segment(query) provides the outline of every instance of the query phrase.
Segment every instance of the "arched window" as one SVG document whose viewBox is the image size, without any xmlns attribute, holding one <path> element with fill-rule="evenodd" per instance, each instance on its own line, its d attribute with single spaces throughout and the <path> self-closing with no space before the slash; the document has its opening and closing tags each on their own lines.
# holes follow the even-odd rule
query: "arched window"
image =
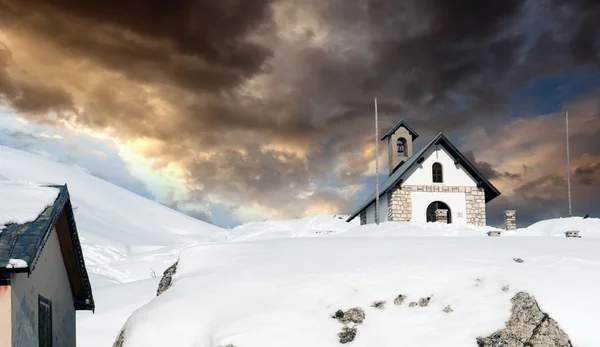
<svg viewBox="0 0 600 347">
<path fill-rule="evenodd" d="M 436 214 L 436 210 L 440 209 L 444 209 L 448 211 L 447 214 L 447 223 L 452 223 L 452 214 L 448 205 L 443 202 L 439 201 L 435 201 L 428 206 L 426 212 L 426 221 L 429 222 L 436 222 L 437 220 Z"/>
<path fill-rule="evenodd" d="M 406 139 L 401 137 L 397 139 L 397 154 L 403 156 L 405 155 L 406 151 Z"/>
<path fill-rule="evenodd" d="M 443 183 L 443 172 L 442 165 L 439 163 L 434 163 L 432 167 L 432 179 L 433 183 Z"/>
</svg>

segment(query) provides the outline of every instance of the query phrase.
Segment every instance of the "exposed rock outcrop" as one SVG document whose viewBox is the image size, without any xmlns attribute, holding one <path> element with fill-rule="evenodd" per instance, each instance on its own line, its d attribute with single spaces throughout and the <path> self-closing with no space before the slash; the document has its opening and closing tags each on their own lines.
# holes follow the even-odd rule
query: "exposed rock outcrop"
<svg viewBox="0 0 600 347">
<path fill-rule="evenodd" d="M 342 330 L 342 332 L 338 333 L 339 341 L 341 344 L 345 344 L 351 342 L 355 339 L 357 333 L 357 329 L 353 327 L 350 327 L 344 326 Z"/>
<path fill-rule="evenodd" d="M 361 324 L 365 318 L 365 314 L 362 308 L 358 307 L 349 309 L 345 312 L 341 310 L 336 311 L 333 317 L 343 324 L 346 325 L 350 323 Z"/>
<path fill-rule="evenodd" d="M 357 330 L 356 326 L 362 323 L 365 319 L 365 314 L 363 309 L 359 307 L 355 307 L 350 309 L 345 312 L 341 310 L 336 311 L 332 318 L 334 318 L 344 325 L 341 332 L 338 334 L 340 344 L 345 344 L 353 341 L 357 334 Z M 353 323 L 353 326 L 347 326 L 351 323 Z"/>
<path fill-rule="evenodd" d="M 512 304 L 511 315 L 504 329 L 498 331 L 487 337 L 481 337 L 477 339 L 478 346 L 483 347 L 573 347 L 567 335 L 549 315 L 541 311 L 535 299 L 525 292 L 518 292 L 511 300 Z"/>
<path fill-rule="evenodd" d="M 419 306 L 421 307 L 425 307 L 428 306 L 429 303 L 431 299 L 431 297 L 426 297 L 428 298 L 420 298 L 419 302 Z"/>
<path fill-rule="evenodd" d="M 113 347 L 122 347 L 125 339 L 125 331 L 123 328 L 119 333 L 119 334 L 113 345 Z"/>
<path fill-rule="evenodd" d="M 401 305 L 406 298 L 406 296 L 401 294 L 394 300 L 394 305 Z"/>
<path fill-rule="evenodd" d="M 374 302 L 371 306 L 372 307 L 380 309 L 384 309 L 385 307 L 386 301 L 378 301 Z"/>
<path fill-rule="evenodd" d="M 178 262 L 176 262 L 164 271 L 163 276 L 160 282 L 157 291 L 157 296 L 161 295 L 164 292 L 171 286 L 172 279 L 172 275 L 176 274 L 177 266 Z"/>
</svg>

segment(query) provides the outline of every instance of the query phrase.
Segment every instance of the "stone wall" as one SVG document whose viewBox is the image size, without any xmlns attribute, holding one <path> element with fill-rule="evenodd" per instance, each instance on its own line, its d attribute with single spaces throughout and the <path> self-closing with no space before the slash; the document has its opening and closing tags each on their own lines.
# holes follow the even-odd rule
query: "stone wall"
<svg viewBox="0 0 600 347">
<path fill-rule="evenodd" d="M 395 186 L 389 190 L 387 195 L 388 199 L 388 221 L 410 221 L 412 217 L 412 205 L 410 191 L 411 186 L 405 187 Z"/>
<path fill-rule="evenodd" d="M 507 210 L 504 212 L 505 226 L 505 230 L 510 231 L 515 231 L 516 229 L 516 211 L 514 210 Z"/>
<path fill-rule="evenodd" d="M 404 185 L 400 187 L 397 186 L 392 188 L 388 191 L 388 221 L 410 221 L 412 217 L 412 209 L 411 192 L 460 192 L 465 193 L 467 220 L 467 224 L 478 226 L 486 226 L 485 194 L 483 188 L 463 186 L 441 186 L 443 185 L 419 186 Z"/>
<path fill-rule="evenodd" d="M 360 223 L 361 225 L 365 225 L 367 224 L 366 211 L 362 211 L 360 214 Z"/>
<path fill-rule="evenodd" d="M 478 226 L 486 226 L 486 212 L 485 193 L 483 188 L 469 187 L 460 187 L 465 188 L 466 198 L 466 202 L 467 224 Z"/>
</svg>

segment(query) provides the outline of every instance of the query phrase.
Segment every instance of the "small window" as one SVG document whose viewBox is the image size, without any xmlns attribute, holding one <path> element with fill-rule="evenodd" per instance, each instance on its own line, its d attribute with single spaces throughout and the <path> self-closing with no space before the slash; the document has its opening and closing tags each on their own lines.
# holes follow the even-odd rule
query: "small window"
<svg viewBox="0 0 600 347">
<path fill-rule="evenodd" d="M 400 156 L 405 156 L 406 150 L 406 139 L 401 137 L 402 138 L 398 138 L 397 143 L 397 154 Z"/>
<path fill-rule="evenodd" d="M 433 183 L 443 183 L 443 174 L 442 165 L 439 163 L 434 163 L 432 167 L 432 177 Z"/>
<path fill-rule="evenodd" d="M 48 299 L 40 295 L 38 297 L 38 327 L 39 347 L 52 347 L 52 302 Z"/>
</svg>

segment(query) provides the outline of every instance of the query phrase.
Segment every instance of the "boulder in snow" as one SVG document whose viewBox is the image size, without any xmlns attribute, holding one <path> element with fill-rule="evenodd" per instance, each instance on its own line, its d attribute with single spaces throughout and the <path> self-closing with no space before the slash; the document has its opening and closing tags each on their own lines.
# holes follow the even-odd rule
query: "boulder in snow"
<svg viewBox="0 0 600 347">
<path fill-rule="evenodd" d="M 378 309 L 384 309 L 385 307 L 386 301 L 377 301 L 375 302 L 370 306 Z"/>
<path fill-rule="evenodd" d="M 342 330 L 342 332 L 338 333 L 339 340 L 341 344 L 345 344 L 351 342 L 355 339 L 357 333 L 357 329 L 353 327 L 350 327 L 344 326 Z"/>
<path fill-rule="evenodd" d="M 406 296 L 401 294 L 402 295 L 400 295 L 394 300 L 394 304 L 397 305 L 401 305 L 406 298 Z"/>
<path fill-rule="evenodd" d="M 356 307 L 357 308 L 352 308 L 344 312 L 341 310 L 336 311 L 333 318 L 335 318 L 343 324 L 346 325 L 350 323 L 361 324 L 365 318 L 365 314 L 362 308 Z"/>
<path fill-rule="evenodd" d="M 487 337 L 477 339 L 478 346 L 483 347 L 497 347 L 501 346 L 520 347 L 572 347 L 569 337 L 565 333 L 552 318 L 545 313 L 541 311 L 535 299 L 525 292 L 518 292 L 511 300 L 512 304 L 511 315 L 504 329 L 498 331 Z"/>
<path fill-rule="evenodd" d="M 113 347 L 122 347 L 125 339 L 125 329 L 122 329 L 119 333 L 119 334 L 113 345 Z"/>
<path fill-rule="evenodd" d="M 172 276 L 176 273 L 177 267 L 178 262 L 176 262 L 164 271 L 163 276 L 159 284 L 157 291 L 157 296 L 161 295 L 164 292 L 171 286 Z"/>
<path fill-rule="evenodd" d="M 418 304 L 420 307 L 424 307 L 428 306 L 428 305 L 430 301 L 431 297 L 426 297 L 428 298 L 422 298 L 420 299 Z"/>
</svg>

